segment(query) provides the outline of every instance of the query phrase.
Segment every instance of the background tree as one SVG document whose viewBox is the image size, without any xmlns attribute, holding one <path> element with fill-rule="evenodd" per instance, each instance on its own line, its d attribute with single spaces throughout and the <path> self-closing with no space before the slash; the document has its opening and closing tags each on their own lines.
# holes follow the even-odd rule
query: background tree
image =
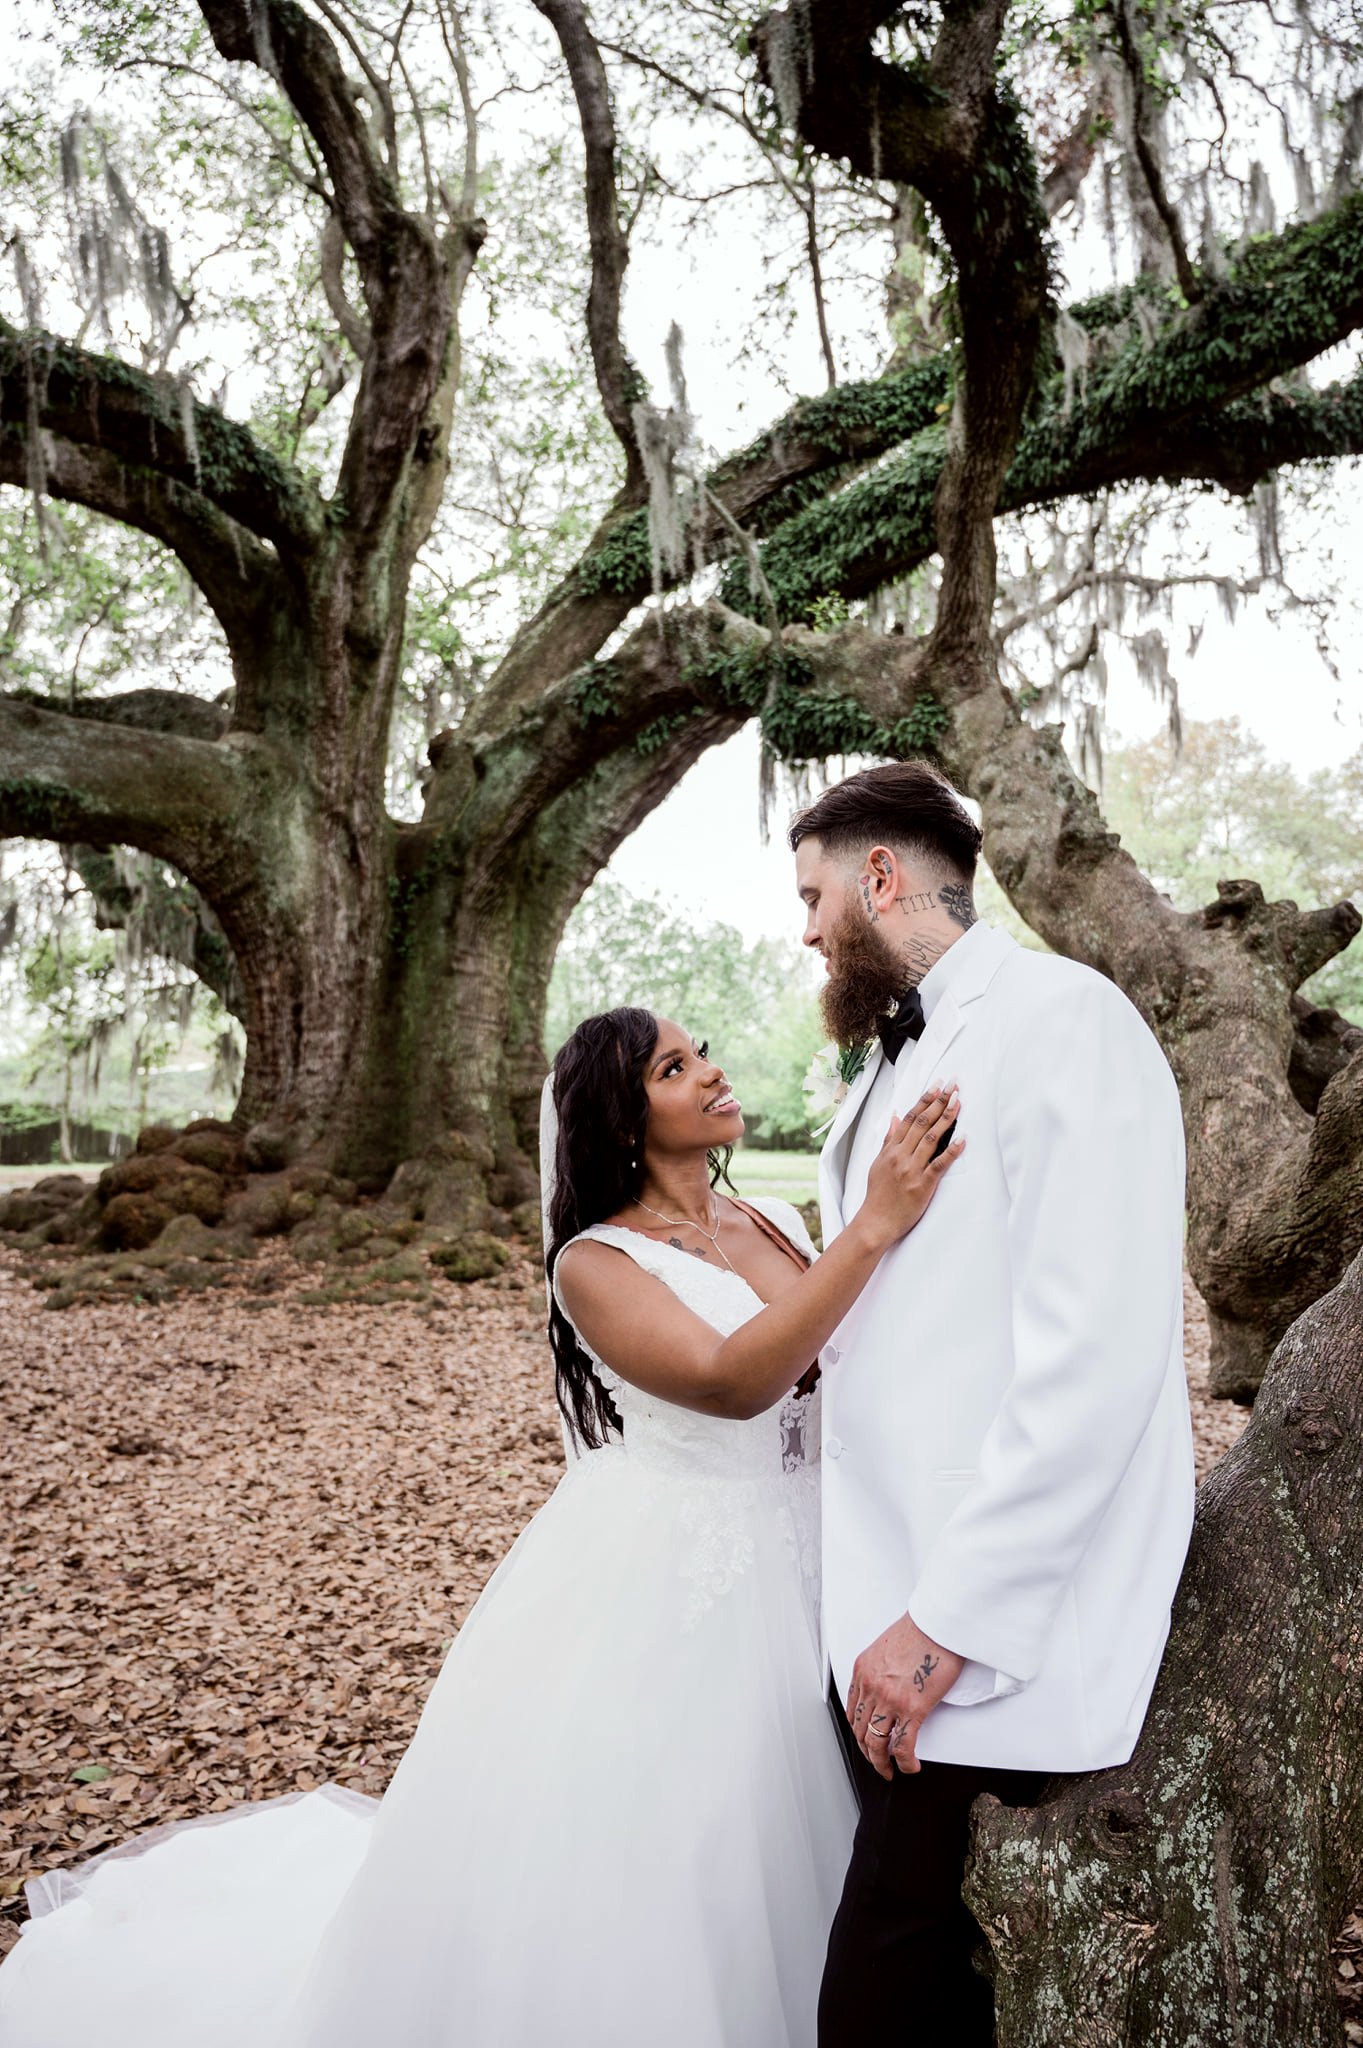
<svg viewBox="0 0 1363 2048">
<path fill-rule="evenodd" d="M 1149 878 L 1180 910 L 1192 911 L 1215 895 L 1218 879 L 1229 873 L 1254 873 L 1269 897 L 1318 902 L 1346 898 L 1363 907 L 1363 752 L 1304 779 L 1271 758 L 1237 719 L 1186 723 L 1179 746 L 1168 735 L 1107 752 L 1103 785 L 1103 813 Z M 1353 1025 L 1363 1030 L 1363 950 L 1354 945 L 1330 961 L 1302 989 L 1310 1004 L 1339 1012 Z"/>
<path fill-rule="evenodd" d="M 624 1003 L 647 1004 L 708 1039 L 713 1056 L 720 1060 L 743 1106 L 749 1144 L 809 1148 L 811 1140 L 802 1083 L 814 1053 L 827 1038 L 818 1011 L 816 972 L 795 941 L 767 938 L 748 944 L 737 929 L 718 920 L 700 923 L 685 918 L 660 895 L 637 896 L 606 875 L 593 886 L 572 918 L 556 958 L 547 1007 L 545 1042 L 551 1057 L 578 1020 L 594 1009 Z"/>
</svg>

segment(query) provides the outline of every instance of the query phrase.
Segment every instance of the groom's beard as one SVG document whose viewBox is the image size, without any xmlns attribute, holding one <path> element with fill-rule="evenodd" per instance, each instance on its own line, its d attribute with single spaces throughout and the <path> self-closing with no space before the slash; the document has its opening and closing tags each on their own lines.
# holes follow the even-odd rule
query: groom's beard
<svg viewBox="0 0 1363 2048">
<path fill-rule="evenodd" d="M 829 933 L 829 974 L 820 995 L 822 1017 L 831 1037 L 841 1046 L 858 1044 L 876 1033 L 878 1019 L 891 1009 L 909 981 L 910 971 L 882 933 L 855 905 L 846 907 Z"/>
</svg>

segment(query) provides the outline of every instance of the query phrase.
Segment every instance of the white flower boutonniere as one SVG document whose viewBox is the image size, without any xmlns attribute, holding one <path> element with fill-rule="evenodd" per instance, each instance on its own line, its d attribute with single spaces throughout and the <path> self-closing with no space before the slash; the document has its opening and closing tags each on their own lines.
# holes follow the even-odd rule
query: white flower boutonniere
<svg viewBox="0 0 1363 2048">
<path fill-rule="evenodd" d="M 802 1083 L 813 1136 L 822 1137 L 831 1126 L 852 1085 L 864 1066 L 875 1040 L 868 1039 L 855 1045 L 841 1048 L 831 1041 L 816 1052 Z"/>
</svg>

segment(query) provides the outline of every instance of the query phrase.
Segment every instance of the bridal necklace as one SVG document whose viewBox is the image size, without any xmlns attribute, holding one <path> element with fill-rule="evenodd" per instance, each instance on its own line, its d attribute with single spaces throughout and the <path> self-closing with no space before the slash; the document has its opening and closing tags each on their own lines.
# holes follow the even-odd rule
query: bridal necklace
<svg viewBox="0 0 1363 2048">
<path fill-rule="evenodd" d="M 716 1202 L 716 1224 L 713 1233 L 691 1219 L 677 1219 L 666 1216 L 639 1198 L 634 1198 L 636 1205 L 656 1216 L 661 1221 L 673 1227 L 690 1227 L 708 1240 L 730 1271 L 736 1271 L 724 1250 L 718 1243 L 718 1233 L 722 1223 L 722 1215 Z"/>
</svg>

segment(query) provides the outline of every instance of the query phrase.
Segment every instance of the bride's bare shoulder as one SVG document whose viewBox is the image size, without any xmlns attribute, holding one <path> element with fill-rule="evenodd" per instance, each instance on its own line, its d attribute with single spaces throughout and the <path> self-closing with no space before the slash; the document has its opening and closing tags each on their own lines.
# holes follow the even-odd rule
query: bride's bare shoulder
<svg viewBox="0 0 1363 2048">
<path fill-rule="evenodd" d="M 620 1273 L 624 1268 L 637 1269 L 624 1248 L 585 1233 L 572 1239 L 561 1251 L 556 1262 L 556 1272 L 565 1277 L 570 1273 Z M 592 1228 L 627 1228 L 611 1216 Z"/>
<path fill-rule="evenodd" d="M 606 1329 L 612 1318 L 618 1318 L 622 1305 L 641 1295 L 648 1297 L 655 1293 L 659 1284 L 622 1246 L 584 1235 L 566 1245 L 556 1264 L 555 1277 L 564 1304 L 576 1327 L 589 1333 Z"/>
</svg>

